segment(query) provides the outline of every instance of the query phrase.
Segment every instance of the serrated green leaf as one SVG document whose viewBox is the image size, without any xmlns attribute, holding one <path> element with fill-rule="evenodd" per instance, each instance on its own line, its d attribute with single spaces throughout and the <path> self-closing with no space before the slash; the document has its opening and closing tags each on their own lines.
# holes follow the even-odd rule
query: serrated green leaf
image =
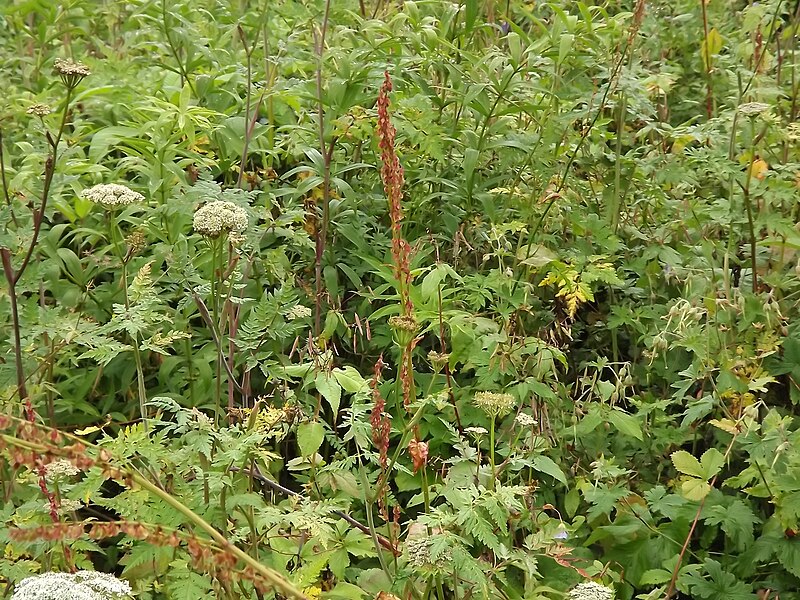
<svg viewBox="0 0 800 600">
<path fill-rule="evenodd" d="M 684 450 L 674 452 L 671 456 L 672 463 L 680 473 L 700 478 L 704 478 L 704 470 L 700 462 L 692 455 Z"/>
</svg>

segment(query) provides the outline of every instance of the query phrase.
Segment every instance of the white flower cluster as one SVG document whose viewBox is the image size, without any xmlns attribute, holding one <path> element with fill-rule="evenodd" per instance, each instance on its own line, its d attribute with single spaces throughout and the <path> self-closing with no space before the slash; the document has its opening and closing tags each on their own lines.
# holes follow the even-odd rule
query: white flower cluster
<svg viewBox="0 0 800 600">
<path fill-rule="evenodd" d="M 537 425 L 538 421 L 533 417 L 526 413 L 520 412 L 515 419 L 516 423 L 522 427 L 528 427 Z"/>
<path fill-rule="evenodd" d="M 81 471 L 76 467 L 67 459 L 58 459 L 46 465 L 45 466 L 45 477 L 48 482 L 51 482 L 71 477 L 78 474 Z"/>
<path fill-rule="evenodd" d="M 85 64 L 69 59 L 56 58 L 54 62 L 54 70 L 61 75 L 66 76 L 83 78 L 91 75 L 91 72 Z"/>
<path fill-rule="evenodd" d="M 108 209 L 115 209 L 129 205 L 136 202 L 143 202 L 144 196 L 123 185 L 117 184 L 100 184 L 83 191 L 81 195 L 84 199 L 103 206 Z"/>
<path fill-rule="evenodd" d="M 48 105 L 41 103 L 35 103 L 26 109 L 27 114 L 36 116 L 43 117 L 51 113 L 52 109 Z"/>
<path fill-rule="evenodd" d="M 756 116 L 769 110 L 771 106 L 765 103 L 757 102 L 750 102 L 741 105 L 738 107 L 739 113 L 745 116 L 751 117 L 752 116 Z"/>
<path fill-rule="evenodd" d="M 285 315 L 288 320 L 295 320 L 307 318 L 312 315 L 312 310 L 305 306 L 298 304 L 291 308 L 286 311 Z"/>
<path fill-rule="evenodd" d="M 509 413 L 513 408 L 515 404 L 515 399 L 511 394 L 505 393 L 499 393 L 482 391 L 476 393 L 474 397 L 474 404 L 490 416 L 495 417 L 502 417 Z"/>
<path fill-rule="evenodd" d="M 612 589 L 595 582 L 587 582 L 576 585 L 569 593 L 569 600 L 612 600 L 614 596 L 614 592 Z"/>
<path fill-rule="evenodd" d="M 431 548 L 432 538 L 425 536 L 411 538 L 407 540 L 405 545 L 408 558 L 410 564 L 417 568 L 430 567 L 445 568 L 452 558 L 447 550 L 439 556 L 435 561 L 432 557 Z"/>
<path fill-rule="evenodd" d="M 463 432 L 477 437 L 488 434 L 488 430 L 483 427 L 477 426 L 479 427 L 466 427 Z"/>
<path fill-rule="evenodd" d="M 120 580 L 109 574 L 91 571 L 79 571 L 75 573 L 46 573 L 24 579 L 17 586 L 10 600 L 118 600 L 131 597 L 131 588 L 128 582 Z"/>
<path fill-rule="evenodd" d="M 81 509 L 83 505 L 81 501 L 69 499 L 61 499 L 58 511 L 59 515 L 68 515 Z M 42 510 L 46 512 L 50 511 L 51 507 L 49 502 L 44 502 L 41 506 Z"/>
<path fill-rule="evenodd" d="M 216 238 L 225 233 L 242 233 L 248 228 L 248 219 L 246 211 L 232 202 L 224 201 L 213 201 L 199 208 L 194 214 L 193 229 L 202 235 L 212 238 Z"/>
</svg>

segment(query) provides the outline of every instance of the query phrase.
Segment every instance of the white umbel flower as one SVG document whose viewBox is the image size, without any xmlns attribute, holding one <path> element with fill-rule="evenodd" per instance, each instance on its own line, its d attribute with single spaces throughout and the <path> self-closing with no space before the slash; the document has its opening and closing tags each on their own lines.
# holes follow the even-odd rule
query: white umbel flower
<svg viewBox="0 0 800 600">
<path fill-rule="evenodd" d="M 474 394 L 474 404 L 490 416 L 495 417 L 502 417 L 511 412 L 516 402 L 513 396 L 507 393 L 498 393 L 485 391 L 481 391 Z"/>
<path fill-rule="evenodd" d="M 612 600 L 614 596 L 614 590 L 595 582 L 586 582 L 576 585 L 569 593 L 569 600 Z"/>
<path fill-rule="evenodd" d="M 81 471 L 67 459 L 58 459 L 44 466 L 45 472 L 45 477 L 48 482 L 56 481 L 68 478 L 78 474 Z"/>
<path fill-rule="evenodd" d="M 537 425 L 538 421 L 533 417 L 524 412 L 520 412 L 515 419 L 516 423 L 522 427 L 528 427 Z"/>
<path fill-rule="evenodd" d="M 79 571 L 75 573 L 46 573 L 24 579 L 16 587 L 10 600 L 119 600 L 130 598 L 132 590 L 128 582 L 124 581 L 105 573 L 90 571 Z"/>
<path fill-rule="evenodd" d="M 761 114 L 767 111 L 771 108 L 769 104 L 758 102 L 750 102 L 740 105 L 738 108 L 739 113 L 745 116 L 749 117 L 753 117 Z"/>
<path fill-rule="evenodd" d="M 98 184 L 82 192 L 81 196 L 85 199 L 111 210 L 123 207 L 138 202 L 144 201 L 144 196 L 123 185 L 117 184 Z"/>
<path fill-rule="evenodd" d="M 248 228 L 248 219 L 246 211 L 232 202 L 224 201 L 213 201 L 199 208 L 194 214 L 193 225 L 194 230 L 207 237 L 216 238 L 226 233 L 242 233 Z"/>
</svg>

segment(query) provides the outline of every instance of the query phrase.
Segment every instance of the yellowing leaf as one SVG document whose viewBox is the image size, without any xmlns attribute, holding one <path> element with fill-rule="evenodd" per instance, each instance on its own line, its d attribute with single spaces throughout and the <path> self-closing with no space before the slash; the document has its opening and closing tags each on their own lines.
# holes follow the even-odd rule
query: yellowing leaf
<svg viewBox="0 0 800 600">
<path fill-rule="evenodd" d="M 733 435 L 736 435 L 739 431 L 734 421 L 727 419 L 722 419 L 720 420 L 714 419 L 708 422 L 712 425 L 724 431 Z"/>
<path fill-rule="evenodd" d="M 768 164 L 763 160 L 759 158 L 753 161 L 750 167 L 750 176 L 755 178 L 759 180 L 763 180 L 765 176 L 769 169 Z"/>
<path fill-rule="evenodd" d="M 97 432 L 102 430 L 102 428 L 97 426 L 88 426 L 88 427 L 80 429 L 73 431 L 74 435 L 82 436 Z"/>
<path fill-rule="evenodd" d="M 713 56 L 719 53 L 723 46 L 723 39 L 715 27 L 709 31 L 708 35 L 701 45 L 701 58 L 705 69 L 708 70 L 711 64 L 713 64 Z"/>
<path fill-rule="evenodd" d="M 708 483 L 702 480 L 693 478 L 683 482 L 681 489 L 682 495 L 689 500 L 699 501 L 706 497 L 710 492 L 712 488 Z"/>
<path fill-rule="evenodd" d="M 695 477 L 704 478 L 704 470 L 699 460 L 689 453 L 682 450 L 674 452 L 671 456 L 671 459 L 676 469 L 681 473 Z"/>
</svg>

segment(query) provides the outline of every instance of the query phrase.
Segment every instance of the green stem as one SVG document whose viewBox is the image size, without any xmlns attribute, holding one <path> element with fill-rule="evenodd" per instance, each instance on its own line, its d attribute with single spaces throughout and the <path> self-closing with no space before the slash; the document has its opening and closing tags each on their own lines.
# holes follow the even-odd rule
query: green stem
<svg viewBox="0 0 800 600">
<path fill-rule="evenodd" d="M 495 486 L 496 469 L 495 464 L 495 431 L 496 417 L 492 415 L 490 425 L 490 454 L 491 476 L 489 488 L 494 492 Z"/>
</svg>

